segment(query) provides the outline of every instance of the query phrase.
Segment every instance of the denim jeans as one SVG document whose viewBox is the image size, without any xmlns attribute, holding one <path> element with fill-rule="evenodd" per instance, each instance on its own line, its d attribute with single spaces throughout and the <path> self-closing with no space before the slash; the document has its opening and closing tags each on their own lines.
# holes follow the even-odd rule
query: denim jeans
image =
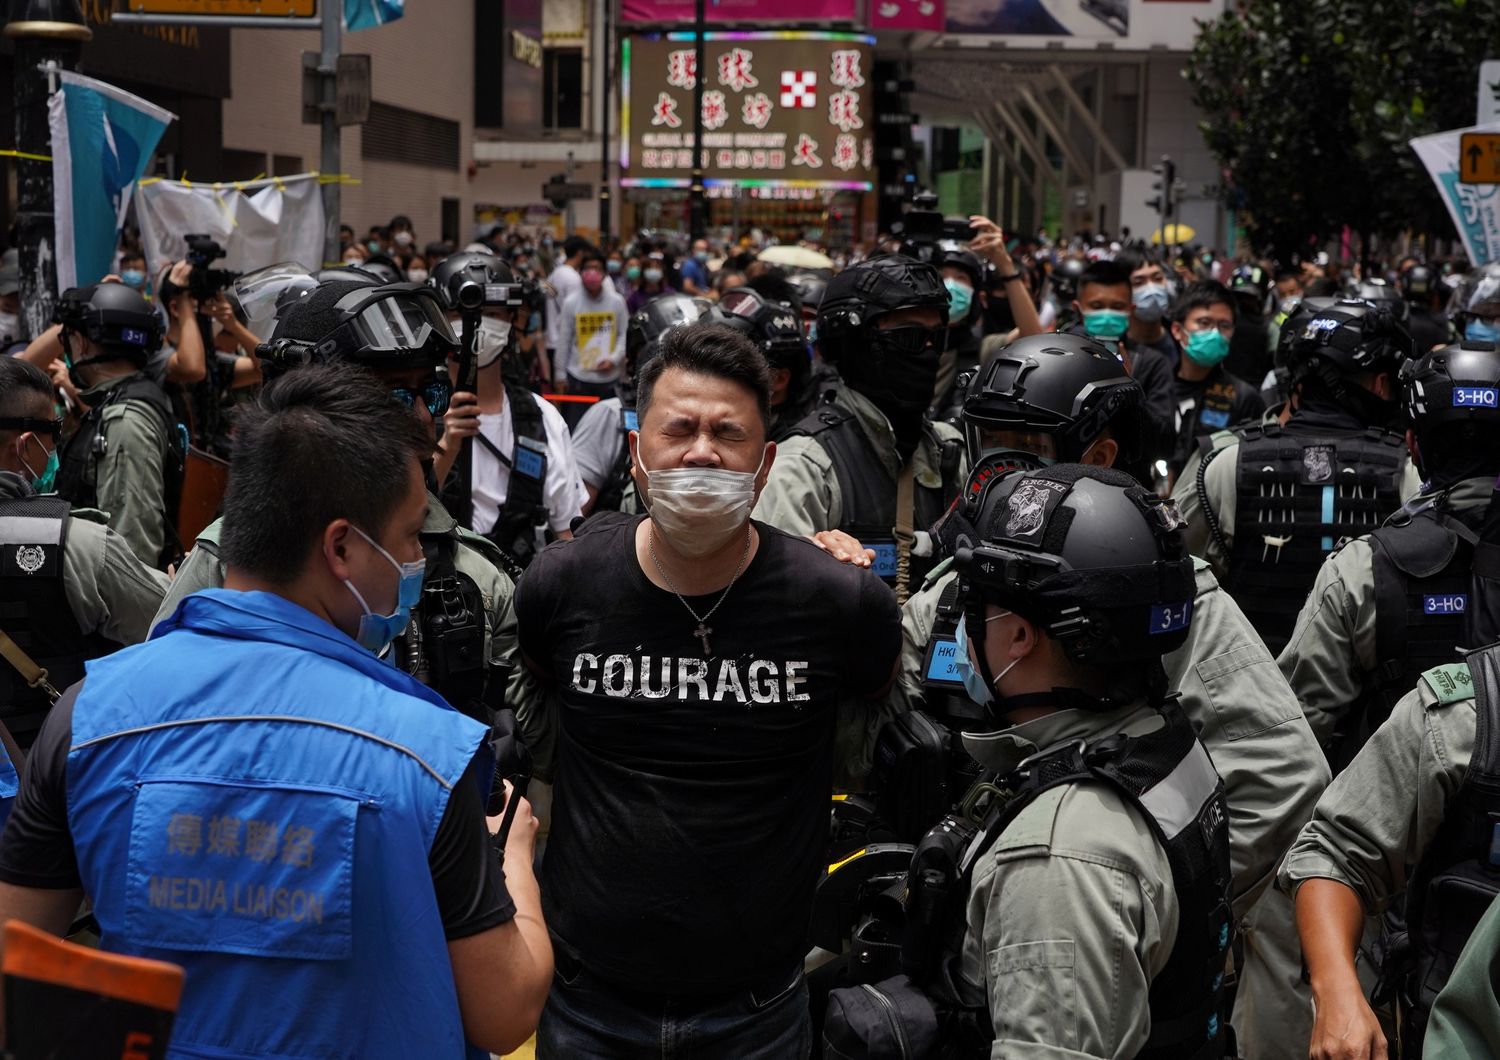
<svg viewBox="0 0 1500 1060">
<path fill-rule="evenodd" d="M 807 988 L 799 967 L 782 985 L 758 991 L 751 989 L 710 998 L 646 994 L 607 982 L 583 969 L 563 967 L 557 972 L 537 1031 L 537 1060 L 758 1060 L 806 1060 L 812 1047 Z"/>
</svg>

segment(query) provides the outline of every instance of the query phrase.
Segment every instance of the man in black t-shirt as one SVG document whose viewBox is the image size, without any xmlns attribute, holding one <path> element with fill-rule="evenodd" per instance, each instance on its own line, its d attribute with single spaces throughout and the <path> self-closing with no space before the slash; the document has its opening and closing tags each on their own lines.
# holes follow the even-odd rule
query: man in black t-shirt
<svg viewBox="0 0 1500 1060">
<path fill-rule="evenodd" d="M 538 1057 L 636 1055 L 670 1040 L 691 1046 L 683 1055 L 781 1060 L 808 1055 L 810 1031 L 801 969 L 814 888 L 823 864 L 840 700 L 881 695 L 893 676 L 901 635 L 893 592 L 865 569 L 841 564 L 813 544 L 748 518 L 776 453 L 768 441 L 769 377 L 764 358 L 742 335 L 699 323 L 670 331 L 638 380 L 639 432 L 631 435 L 633 474 L 650 516 L 598 515 L 575 538 L 544 549 L 518 585 L 516 606 L 523 661 L 549 688 L 554 718 L 523 717 L 526 728 L 556 727 L 552 832 L 542 871 L 545 914 L 553 932 L 558 971 L 538 1035 Z M 847 714 L 868 725 L 879 708 Z"/>
<path fill-rule="evenodd" d="M 1175 376 L 1175 393 L 1177 404 L 1177 442 L 1170 466 L 1173 474 L 1179 473 L 1203 436 L 1262 416 L 1266 407 L 1257 387 L 1229 373 L 1224 362 L 1237 328 L 1237 316 L 1232 294 L 1222 285 L 1211 280 L 1190 285 L 1173 309 L 1172 334 L 1184 351 Z"/>
</svg>

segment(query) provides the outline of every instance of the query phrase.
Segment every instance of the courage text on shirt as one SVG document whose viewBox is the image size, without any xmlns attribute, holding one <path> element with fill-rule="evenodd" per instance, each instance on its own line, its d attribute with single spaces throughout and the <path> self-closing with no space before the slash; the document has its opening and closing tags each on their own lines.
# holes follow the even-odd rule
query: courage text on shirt
<svg viewBox="0 0 1500 1060">
<path fill-rule="evenodd" d="M 771 660 L 716 659 L 710 660 L 688 657 L 660 657 L 613 654 L 603 657 L 590 653 L 579 653 L 572 668 L 572 687 L 580 693 L 625 698 L 663 699 L 673 695 L 677 700 L 766 704 L 808 702 L 811 696 L 801 689 L 806 685 L 808 661 L 787 661 L 780 665 Z"/>
</svg>

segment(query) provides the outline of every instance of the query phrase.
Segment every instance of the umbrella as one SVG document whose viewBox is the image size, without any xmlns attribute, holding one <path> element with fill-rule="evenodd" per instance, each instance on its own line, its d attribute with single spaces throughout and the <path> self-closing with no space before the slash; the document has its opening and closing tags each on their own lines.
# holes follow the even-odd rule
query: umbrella
<svg viewBox="0 0 1500 1060">
<path fill-rule="evenodd" d="M 1163 228 L 1156 230 L 1151 237 L 1151 243 L 1156 244 L 1178 245 L 1190 242 L 1196 234 L 1194 228 L 1182 223 L 1169 223 Z"/>
<path fill-rule="evenodd" d="M 758 259 L 773 264 L 806 269 L 832 269 L 833 261 L 828 256 L 809 248 L 795 245 L 777 245 L 765 249 L 757 255 Z"/>
</svg>

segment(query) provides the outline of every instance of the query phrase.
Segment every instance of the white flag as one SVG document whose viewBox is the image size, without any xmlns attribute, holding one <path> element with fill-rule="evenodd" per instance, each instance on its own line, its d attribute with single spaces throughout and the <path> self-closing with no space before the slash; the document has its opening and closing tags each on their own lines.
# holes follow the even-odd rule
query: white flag
<svg viewBox="0 0 1500 1060">
<path fill-rule="evenodd" d="M 1500 132 L 1500 123 L 1490 123 L 1467 128 L 1447 131 L 1411 140 L 1410 145 L 1424 164 L 1437 187 L 1464 245 L 1471 264 L 1476 267 L 1500 260 L 1500 185 L 1463 184 L 1458 181 L 1461 134 L 1473 132 Z"/>
</svg>

